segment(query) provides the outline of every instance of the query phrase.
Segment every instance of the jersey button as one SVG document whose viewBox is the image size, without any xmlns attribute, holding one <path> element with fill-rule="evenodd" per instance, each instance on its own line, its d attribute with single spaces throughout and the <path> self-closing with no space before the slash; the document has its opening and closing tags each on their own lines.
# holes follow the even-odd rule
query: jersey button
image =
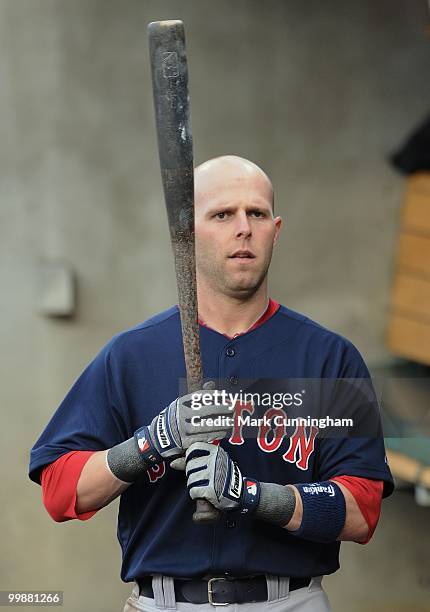
<svg viewBox="0 0 430 612">
<path fill-rule="evenodd" d="M 237 385 L 238 383 L 238 378 L 234 376 L 232 376 L 229 378 L 229 382 L 233 385 Z"/>
<path fill-rule="evenodd" d="M 236 521 L 232 520 L 227 520 L 226 523 L 226 527 L 230 529 L 234 528 L 236 525 Z"/>
<path fill-rule="evenodd" d="M 236 352 L 233 348 L 229 347 L 228 349 L 227 347 L 226 354 L 227 356 L 232 357 L 236 354 Z"/>
</svg>

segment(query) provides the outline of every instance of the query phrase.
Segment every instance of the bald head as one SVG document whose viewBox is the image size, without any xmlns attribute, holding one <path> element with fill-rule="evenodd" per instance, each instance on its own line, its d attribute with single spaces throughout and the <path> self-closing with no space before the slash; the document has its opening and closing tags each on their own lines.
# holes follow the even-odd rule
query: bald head
<svg viewBox="0 0 430 612">
<path fill-rule="evenodd" d="M 271 201 L 273 209 L 273 186 L 267 174 L 258 166 L 252 162 L 239 156 L 230 155 L 226 155 L 211 159 L 197 166 L 194 173 L 195 197 L 196 207 L 203 201 L 210 199 L 228 185 L 245 190 L 252 189 L 262 195 L 260 196 Z"/>
</svg>

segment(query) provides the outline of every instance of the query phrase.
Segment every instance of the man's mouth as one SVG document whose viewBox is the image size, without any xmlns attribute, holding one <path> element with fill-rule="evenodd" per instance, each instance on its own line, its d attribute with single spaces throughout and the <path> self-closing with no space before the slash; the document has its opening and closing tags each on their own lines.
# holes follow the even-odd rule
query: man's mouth
<svg viewBox="0 0 430 612">
<path fill-rule="evenodd" d="M 239 250 L 230 255 L 229 258 L 234 259 L 253 259 L 256 257 L 255 256 L 251 251 L 247 250 Z"/>
</svg>

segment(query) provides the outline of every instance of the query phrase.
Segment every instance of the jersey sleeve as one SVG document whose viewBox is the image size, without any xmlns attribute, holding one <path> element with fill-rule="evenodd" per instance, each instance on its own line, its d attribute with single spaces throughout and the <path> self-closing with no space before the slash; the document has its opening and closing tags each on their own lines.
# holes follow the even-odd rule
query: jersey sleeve
<svg viewBox="0 0 430 612">
<path fill-rule="evenodd" d="M 345 340 L 346 344 L 338 379 L 331 388 L 332 394 L 330 410 L 335 412 L 337 417 L 346 416 L 353 424 L 336 432 L 332 431 L 318 441 L 319 448 L 318 459 L 318 478 L 323 481 L 338 476 L 353 476 L 384 481 L 383 496 L 387 497 L 393 492 L 394 486 L 393 479 L 387 462 L 378 401 L 368 370 L 360 354 L 353 345 Z"/>
<path fill-rule="evenodd" d="M 73 451 L 63 455 L 55 461 L 42 469 L 41 475 L 42 497 L 45 508 L 53 520 L 57 522 L 63 522 L 73 519 L 77 519 L 83 521 L 87 520 L 96 514 L 97 510 L 90 511 L 81 513 L 77 513 L 75 508 L 77 497 L 77 486 L 80 476 L 85 465 L 89 458 L 93 455 L 95 451 Z"/>
<path fill-rule="evenodd" d="M 383 482 L 381 481 L 348 476 L 338 476 L 331 479 L 337 482 L 343 484 L 350 492 L 353 496 L 368 526 L 368 534 L 366 540 L 359 543 L 364 544 L 369 542 L 372 537 L 377 525 L 380 516 L 383 487 Z"/>
<path fill-rule="evenodd" d="M 66 453 L 77 450 L 103 450 L 111 447 L 130 437 L 129 432 L 128 415 L 116 387 L 120 379 L 113 354 L 114 340 L 107 344 L 87 367 L 74 384 L 56 411 L 32 449 L 30 455 L 29 478 L 40 485 L 40 472 L 44 466 L 51 463 Z"/>
</svg>

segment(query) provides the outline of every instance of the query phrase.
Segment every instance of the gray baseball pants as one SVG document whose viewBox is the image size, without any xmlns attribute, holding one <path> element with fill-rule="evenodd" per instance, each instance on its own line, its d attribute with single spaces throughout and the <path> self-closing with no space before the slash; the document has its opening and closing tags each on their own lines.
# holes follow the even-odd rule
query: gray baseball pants
<svg viewBox="0 0 430 612">
<path fill-rule="evenodd" d="M 309 586 L 289 592 L 289 578 L 266 575 L 268 591 L 268 600 L 264 602 L 237 604 L 229 604 L 218 608 L 209 603 L 203 604 L 194 604 L 182 602 L 175 602 L 173 579 L 165 576 L 154 576 L 152 585 L 155 599 L 139 596 L 139 587 L 135 582 L 131 596 L 127 600 L 123 612 L 143 611 L 148 612 L 160 612 L 160 610 L 183 612 L 213 612 L 217 609 L 221 609 L 225 612 L 259 612 L 263 610 L 270 612 L 330 612 L 331 608 L 326 594 L 321 585 L 322 577 L 314 577 Z"/>
</svg>

